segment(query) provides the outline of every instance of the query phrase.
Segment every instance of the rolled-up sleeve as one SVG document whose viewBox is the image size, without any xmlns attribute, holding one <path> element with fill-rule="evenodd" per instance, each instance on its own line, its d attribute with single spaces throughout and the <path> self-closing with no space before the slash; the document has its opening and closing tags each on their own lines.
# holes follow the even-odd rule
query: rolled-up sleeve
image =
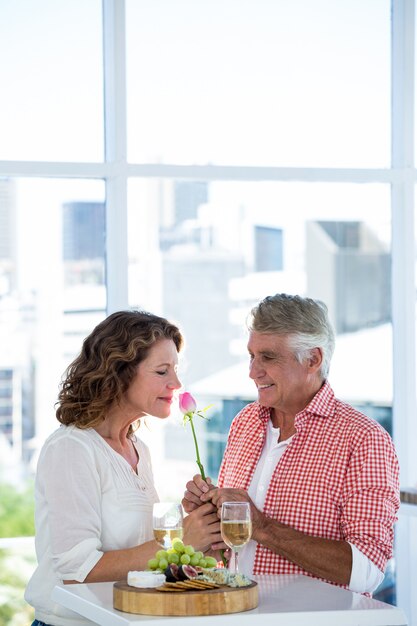
<svg viewBox="0 0 417 626">
<path fill-rule="evenodd" d="M 341 523 L 341 527 L 344 538 L 350 543 L 354 545 L 374 563 L 383 572 L 387 561 L 392 556 L 394 533 L 394 524 L 397 519 L 396 515 L 400 505 L 399 494 L 399 467 L 393 444 L 388 434 L 378 429 L 374 429 L 356 446 L 348 468 L 343 495 Z"/>
<path fill-rule="evenodd" d="M 69 436 L 47 446 L 38 468 L 38 488 L 44 505 L 49 538 L 49 548 L 56 573 L 61 580 L 76 580 L 82 583 L 88 574 L 102 556 L 101 533 L 101 487 L 92 451 L 85 445 Z"/>
</svg>

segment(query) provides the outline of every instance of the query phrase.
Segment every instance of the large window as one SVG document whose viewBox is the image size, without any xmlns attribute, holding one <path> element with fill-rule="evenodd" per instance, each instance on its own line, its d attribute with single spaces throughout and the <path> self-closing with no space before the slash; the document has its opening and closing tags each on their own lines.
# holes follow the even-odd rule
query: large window
<svg viewBox="0 0 417 626">
<path fill-rule="evenodd" d="M 152 0 L 127 0 L 128 157 L 131 162 L 195 164 L 360 167 L 386 167 L 389 163 L 389 126 L 390 6 L 388 0 L 337 2 L 330 0 L 257 1 L 252 2 L 213 0 L 207 2 Z"/>
<path fill-rule="evenodd" d="M 104 142 L 103 135 L 103 75 L 102 52 L 102 10 L 100 0 L 75 1 L 57 0 L 16 0 L 3 0 L 0 9 L 0 82 L 4 87 L 0 105 L 0 159 L 13 160 L 58 161 L 99 161 L 103 159 Z"/>
<path fill-rule="evenodd" d="M 414 134 L 414 0 L 174 0 L 2 0 L 0 8 L 0 77 L 3 88 L 0 110 L 0 482 L 20 488 L 33 477 L 38 452 L 47 434 L 56 427 L 54 407 L 61 374 L 80 348 L 82 339 L 110 311 L 137 306 L 177 320 L 186 335 L 186 348 L 180 364 L 183 385 L 213 404 L 209 426 L 200 425 L 204 460 L 215 478 L 232 413 L 255 396 L 247 375 L 245 317 L 252 305 L 267 294 L 283 291 L 318 297 L 327 303 L 338 336 L 330 377 L 337 394 L 381 422 L 393 435 L 399 453 L 404 485 L 417 484 L 416 438 L 415 303 Z M 160 495 L 179 498 L 195 466 L 191 439 L 175 415 L 165 423 L 151 419 L 140 433 L 151 447 Z M 399 600 L 410 615 L 417 615 L 417 607 L 411 594 L 408 546 L 411 525 L 398 536 Z"/>
</svg>

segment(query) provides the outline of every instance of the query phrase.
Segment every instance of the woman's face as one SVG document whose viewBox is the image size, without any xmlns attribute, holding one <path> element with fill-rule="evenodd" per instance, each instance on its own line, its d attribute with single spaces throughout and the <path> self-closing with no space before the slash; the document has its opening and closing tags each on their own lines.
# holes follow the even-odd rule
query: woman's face
<svg viewBox="0 0 417 626">
<path fill-rule="evenodd" d="M 137 418 L 148 415 L 164 418 L 169 416 L 174 396 L 174 392 L 182 386 L 177 376 L 178 358 L 178 353 L 174 342 L 169 339 L 159 339 L 150 350 L 147 357 L 137 366 L 137 372 L 123 398 L 123 409 Z"/>
</svg>

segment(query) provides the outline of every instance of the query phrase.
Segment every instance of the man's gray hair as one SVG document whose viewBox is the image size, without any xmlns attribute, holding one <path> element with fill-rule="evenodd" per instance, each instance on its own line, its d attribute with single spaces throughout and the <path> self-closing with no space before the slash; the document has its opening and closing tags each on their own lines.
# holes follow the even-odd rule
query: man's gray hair
<svg viewBox="0 0 417 626">
<path fill-rule="evenodd" d="M 323 356 L 321 371 L 323 378 L 327 378 L 335 344 L 335 338 L 334 331 L 328 317 L 327 307 L 323 302 L 309 298 L 304 298 L 297 295 L 277 294 L 265 298 L 251 310 L 248 321 L 248 330 L 266 334 L 286 335 L 290 337 L 290 345 L 297 360 L 301 363 L 307 358 L 313 348 L 320 348 Z"/>
</svg>

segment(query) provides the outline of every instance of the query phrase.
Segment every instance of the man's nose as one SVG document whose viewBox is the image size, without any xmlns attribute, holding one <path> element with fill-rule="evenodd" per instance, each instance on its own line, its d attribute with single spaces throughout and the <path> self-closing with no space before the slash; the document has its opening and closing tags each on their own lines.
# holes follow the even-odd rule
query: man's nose
<svg viewBox="0 0 417 626">
<path fill-rule="evenodd" d="M 250 362 L 249 369 L 249 376 L 251 379 L 255 379 L 259 377 L 262 373 L 262 368 L 259 363 L 259 362 L 256 358 L 252 358 Z"/>
</svg>

